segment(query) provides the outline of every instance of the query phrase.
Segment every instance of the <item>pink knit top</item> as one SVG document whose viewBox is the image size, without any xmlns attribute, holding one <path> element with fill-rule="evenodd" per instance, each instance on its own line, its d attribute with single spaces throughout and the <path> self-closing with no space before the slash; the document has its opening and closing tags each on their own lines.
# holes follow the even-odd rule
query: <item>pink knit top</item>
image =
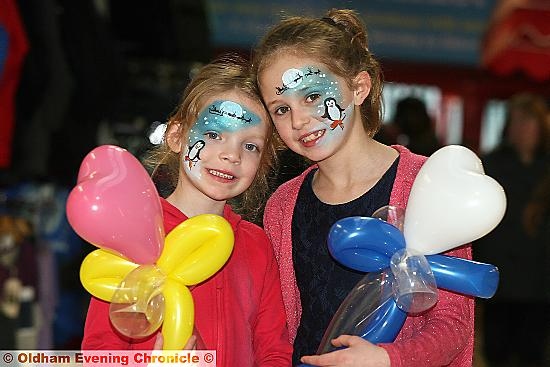
<svg viewBox="0 0 550 367">
<path fill-rule="evenodd" d="M 472 366 L 474 339 L 474 303 L 473 298 L 446 291 L 440 289 L 438 302 L 435 307 L 418 316 L 409 316 L 394 343 L 380 344 L 389 354 L 392 367 L 417 367 L 444 366 L 461 367 Z M 291 343 L 295 339 L 301 316 L 300 294 L 296 281 L 292 256 L 292 217 L 299 190 L 308 172 L 317 166 L 312 166 L 297 177 L 281 185 L 269 199 L 264 212 L 264 228 L 272 243 L 279 266 L 283 296 Z M 413 182 L 420 168 L 427 158 L 412 153 L 403 146 L 392 146 L 401 154 L 396 176 L 390 199 L 390 205 L 405 208 Z M 472 259 L 470 244 L 448 252 L 448 255 Z"/>
</svg>

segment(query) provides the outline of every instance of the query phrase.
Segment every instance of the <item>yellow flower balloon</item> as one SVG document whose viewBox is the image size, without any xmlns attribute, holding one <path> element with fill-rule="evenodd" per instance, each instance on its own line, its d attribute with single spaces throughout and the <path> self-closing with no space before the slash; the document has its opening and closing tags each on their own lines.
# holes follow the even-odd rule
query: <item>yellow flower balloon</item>
<svg viewBox="0 0 550 367">
<path fill-rule="evenodd" d="M 234 236 L 230 224 L 221 216 L 210 214 L 203 214 L 191 218 L 178 225 L 165 238 L 163 249 L 156 263 L 152 265 L 142 265 L 134 263 L 121 255 L 101 249 L 91 252 L 83 261 L 80 271 L 80 279 L 85 289 L 94 296 L 111 303 L 110 314 L 111 320 L 116 329 L 128 337 L 139 338 L 149 335 L 156 331 L 161 324 L 165 350 L 178 350 L 184 347 L 193 330 L 194 318 L 194 303 L 188 286 L 196 285 L 214 275 L 228 260 L 233 250 Z"/>
<path fill-rule="evenodd" d="M 89 293 L 98 298 L 110 302 L 115 292 L 123 280 L 132 270 L 136 269 L 139 265 L 128 260 L 117 254 L 101 249 L 97 249 L 86 256 L 83 261 L 80 268 L 80 279 L 84 287 Z"/>
</svg>

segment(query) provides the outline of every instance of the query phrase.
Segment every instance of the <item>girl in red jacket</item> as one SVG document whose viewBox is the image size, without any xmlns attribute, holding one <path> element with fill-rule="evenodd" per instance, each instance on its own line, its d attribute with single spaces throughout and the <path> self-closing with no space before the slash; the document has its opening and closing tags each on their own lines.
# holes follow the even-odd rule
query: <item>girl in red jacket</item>
<svg viewBox="0 0 550 367">
<path fill-rule="evenodd" d="M 316 163 L 299 176 L 281 186 L 269 200 L 264 213 L 264 225 L 278 259 L 290 337 L 294 344 L 294 363 L 302 362 L 318 366 L 403 366 L 412 367 L 447 366 L 472 366 L 474 306 L 471 298 L 440 290 L 438 304 L 422 314 L 408 317 L 395 342 L 381 345 L 375 345 L 357 336 L 341 336 L 333 341 L 333 345 L 349 347 L 319 356 L 313 356 L 333 316 L 344 299 L 364 275 L 336 263 L 328 252 L 326 240 L 330 228 L 337 220 L 352 216 L 372 216 L 374 211 L 388 204 L 405 208 L 415 176 L 426 158 L 412 153 L 404 147 L 384 145 L 373 139 L 381 124 L 381 106 L 382 84 L 381 69 L 368 47 L 366 30 L 357 15 L 352 10 L 331 10 L 321 19 L 294 17 L 283 21 L 268 32 L 256 49 L 253 63 L 262 96 L 280 137 L 292 151 Z M 455 256 L 471 258 L 469 245 L 449 253 Z"/>
<path fill-rule="evenodd" d="M 266 193 L 266 178 L 274 151 L 271 122 L 263 106 L 248 69 L 242 60 L 225 58 L 211 63 L 201 69 L 185 90 L 180 104 L 168 122 L 163 143 L 145 160 L 152 169 L 154 179 L 167 181 L 170 193 L 162 200 L 165 234 L 189 217 L 207 213 L 222 215 L 232 226 L 235 237 L 234 249 L 230 258 L 221 270 L 210 279 L 194 287 L 192 291 L 195 307 L 195 325 L 206 349 L 216 349 L 217 366 L 231 367 L 240 366 L 290 366 L 292 347 L 289 341 L 278 270 L 271 246 L 262 229 L 238 216 L 226 202 L 237 197 L 242 208 L 259 208 L 254 200 L 258 193 Z M 118 334 L 110 323 L 108 303 L 92 298 L 87 315 L 82 349 L 151 349 L 159 346 L 156 334 L 141 340 L 130 340 Z"/>
</svg>

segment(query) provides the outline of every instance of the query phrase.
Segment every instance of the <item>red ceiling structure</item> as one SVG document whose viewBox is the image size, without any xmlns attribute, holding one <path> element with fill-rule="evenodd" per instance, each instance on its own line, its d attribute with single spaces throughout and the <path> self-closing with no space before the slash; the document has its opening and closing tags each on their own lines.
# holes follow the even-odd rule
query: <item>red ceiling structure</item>
<svg viewBox="0 0 550 367">
<path fill-rule="evenodd" d="M 509 75 L 519 71 L 524 73 L 532 79 L 539 82 L 550 80 L 550 0 L 501 0 L 496 7 L 488 31 L 484 40 L 482 54 L 482 65 L 498 75 Z"/>
</svg>

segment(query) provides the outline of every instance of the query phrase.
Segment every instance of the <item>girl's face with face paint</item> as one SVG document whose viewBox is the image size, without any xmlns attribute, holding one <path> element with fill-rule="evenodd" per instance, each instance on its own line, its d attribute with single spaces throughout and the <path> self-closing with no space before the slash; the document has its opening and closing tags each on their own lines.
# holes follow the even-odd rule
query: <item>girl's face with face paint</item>
<svg viewBox="0 0 550 367">
<path fill-rule="evenodd" d="M 182 165 L 185 174 L 183 180 L 188 181 L 203 194 L 214 200 L 222 201 L 230 199 L 244 192 L 250 186 L 254 179 L 259 166 L 267 132 L 268 117 L 263 107 L 243 94 L 237 91 L 234 91 L 209 99 L 200 112 L 197 120 L 188 132 L 188 136 L 182 143 Z"/>
<path fill-rule="evenodd" d="M 314 161 L 323 160 L 339 150 L 348 137 L 353 126 L 354 114 L 354 107 L 352 92 L 343 79 L 331 73 L 326 66 L 312 60 L 292 55 L 282 55 L 274 60 L 259 76 L 259 82 L 262 95 L 277 130 L 282 139 L 291 150 Z"/>
</svg>

